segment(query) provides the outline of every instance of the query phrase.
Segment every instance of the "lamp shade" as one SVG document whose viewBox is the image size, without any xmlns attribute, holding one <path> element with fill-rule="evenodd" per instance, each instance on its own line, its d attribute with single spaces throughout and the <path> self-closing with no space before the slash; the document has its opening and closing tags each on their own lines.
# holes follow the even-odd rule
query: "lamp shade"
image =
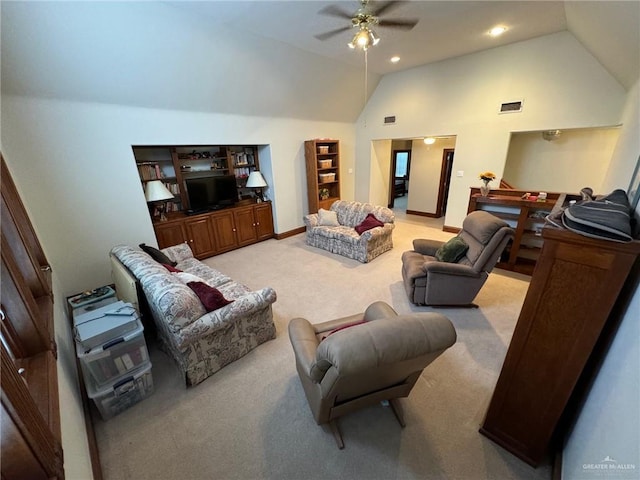
<svg viewBox="0 0 640 480">
<path fill-rule="evenodd" d="M 266 187 L 267 183 L 262 175 L 259 171 L 254 171 L 250 173 L 250 174 L 247 180 L 246 187 L 253 188 L 257 188 Z"/>
<path fill-rule="evenodd" d="M 158 180 L 154 180 L 146 183 L 145 193 L 145 197 L 147 202 L 151 202 L 172 199 L 174 196 L 165 186 L 162 181 Z"/>
</svg>

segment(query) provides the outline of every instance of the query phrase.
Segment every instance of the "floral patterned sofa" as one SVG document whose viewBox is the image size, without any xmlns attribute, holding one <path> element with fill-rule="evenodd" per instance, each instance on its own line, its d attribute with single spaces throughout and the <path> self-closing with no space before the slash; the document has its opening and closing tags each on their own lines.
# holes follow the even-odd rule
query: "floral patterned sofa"
<svg viewBox="0 0 640 480">
<path fill-rule="evenodd" d="M 207 284 L 219 290 L 231 303 L 208 313 L 195 293 L 175 274 L 141 250 L 123 245 L 115 246 L 110 253 L 116 286 L 118 291 L 117 270 L 126 272 L 140 285 L 148 304 L 158 332 L 161 348 L 173 358 L 183 373 L 187 385 L 198 384 L 223 367 L 243 356 L 262 343 L 274 338 L 276 333 L 272 315 L 272 305 L 276 298 L 276 292 L 269 287 L 254 291 L 194 258 L 188 244 L 181 244 L 161 250 L 171 261 L 176 262 L 175 268 L 198 277 Z"/>
<path fill-rule="evenodd" d="M 323 225 L 319 213 L 305 215 L 304 220 L 306 228 L 306 243 L 310 245 L 366 263 L 383 253 L 393 248 L 392 235 L 395 217 L 392 211 L 388 208 L 367 203 L 339 200 L 331 204 L 330 211 L 336 213 L 337 219 L 337 225 Z M 367 230 L 360 234 L 356 231 L 356 227 L 362 224 L 369 214 L 372 214 L 384 225 Z"/>
</svg>

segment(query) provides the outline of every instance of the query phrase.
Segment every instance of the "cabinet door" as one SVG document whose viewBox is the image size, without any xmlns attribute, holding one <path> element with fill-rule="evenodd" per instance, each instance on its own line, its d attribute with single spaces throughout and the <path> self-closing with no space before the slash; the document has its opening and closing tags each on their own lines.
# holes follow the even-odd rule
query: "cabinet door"
<svg viewBox="0 0 640 480">
<path fill-rule="evenodd" d="M 182 220 L 177 222 L 167 222 L 154 224 L 154 228 L 159 247 L 160 249 L 186 242 L 188 240 Z"/>
<path fill-rule="evenodd" d="M 271 203 L 263 203 L 255 205 L 254 209 L 257 237 L 258 241 L 273 237 L 274 231 L 273 218 L 271 208 Z"/>
<path fill-rule="evenodd" d="M 236 248 L 238 245 L 236 234 L 236 229 L 234 221 L 234 216 L 231 210 L 217 213 L 211 217 L 212 226 L 214 233 L 219 254 Z"/>
<path fill-rule="evenodd" d="M 214 255 L 216 252 L 216 245 L 213 227 L 213 222 L 209 216 L 205 216 L 194 219 L 185 221 L 186 232 L 187 232 L 189 245 L 193 253 L 196 258 L 205 258 Z"/>
<path fill-rule="evenodd" d="M 234 212 L 234 220 L 237 232 L 238 245 L 242 246 L 257 242 L 258 235 L 257 237 L 254 215 L 254 207 L 249 207 L 236 209 Z"/>
</svg>

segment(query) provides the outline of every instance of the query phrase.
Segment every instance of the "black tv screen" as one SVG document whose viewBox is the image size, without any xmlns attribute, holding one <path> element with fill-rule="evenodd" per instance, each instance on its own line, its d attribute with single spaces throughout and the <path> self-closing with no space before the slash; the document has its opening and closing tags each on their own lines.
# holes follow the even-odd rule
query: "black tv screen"
<svg viewBox="0 0 640 480">
<path fill-rule="evenodd" d="M 190 210 L 194 212 L 200 212 L 234 205 L 238 199 L 236 180 L 234 175 L 221 175 L 213 176 L 206 175 L 186 179 L 185 182 L 189 202 Z"/>
</svg>

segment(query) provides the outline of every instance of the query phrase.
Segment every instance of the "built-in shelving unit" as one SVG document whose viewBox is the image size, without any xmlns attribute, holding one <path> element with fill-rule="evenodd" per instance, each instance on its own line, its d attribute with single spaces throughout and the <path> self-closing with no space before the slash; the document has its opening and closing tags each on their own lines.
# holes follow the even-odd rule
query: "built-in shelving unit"
<svg viewBox="0 0 640 480">
<path fill-rule="evenodd" d="M 320 208 L 329 209 L 332 203 L 340 199 L 340 164 L 339 141 L 330 139 L 314 139 L 305 141 L 305 153 L 307 177 L 308 203 L 309 213 L 316 213 Z"/>
<path fill-rule="evenodd" d="M 134 146 L 133 151 L 142 186 L 152 180 L 161 180 L 176 197 L 159 205 L 167 213 L 168 221 L 160 221 L 156 211 L 157 203 L 149 209 L 159 247 L 163 248 L 181 243 L 188 243 L 196 258 L 205 258 L 273 237 L 274 229 L 271 201 L 258 203 L 254 193 L 245 186 L 250 173 L 259 169 L 258 148 L 254 145 L 212 145 L 184 146 Z M 195 215 L 186 215 L 190 207 L 185 182 L 189 177 L 201 176 L 203 172 L 214 175 L 235 175 L 239 201 L 235 206 Z"/>
</svg>

